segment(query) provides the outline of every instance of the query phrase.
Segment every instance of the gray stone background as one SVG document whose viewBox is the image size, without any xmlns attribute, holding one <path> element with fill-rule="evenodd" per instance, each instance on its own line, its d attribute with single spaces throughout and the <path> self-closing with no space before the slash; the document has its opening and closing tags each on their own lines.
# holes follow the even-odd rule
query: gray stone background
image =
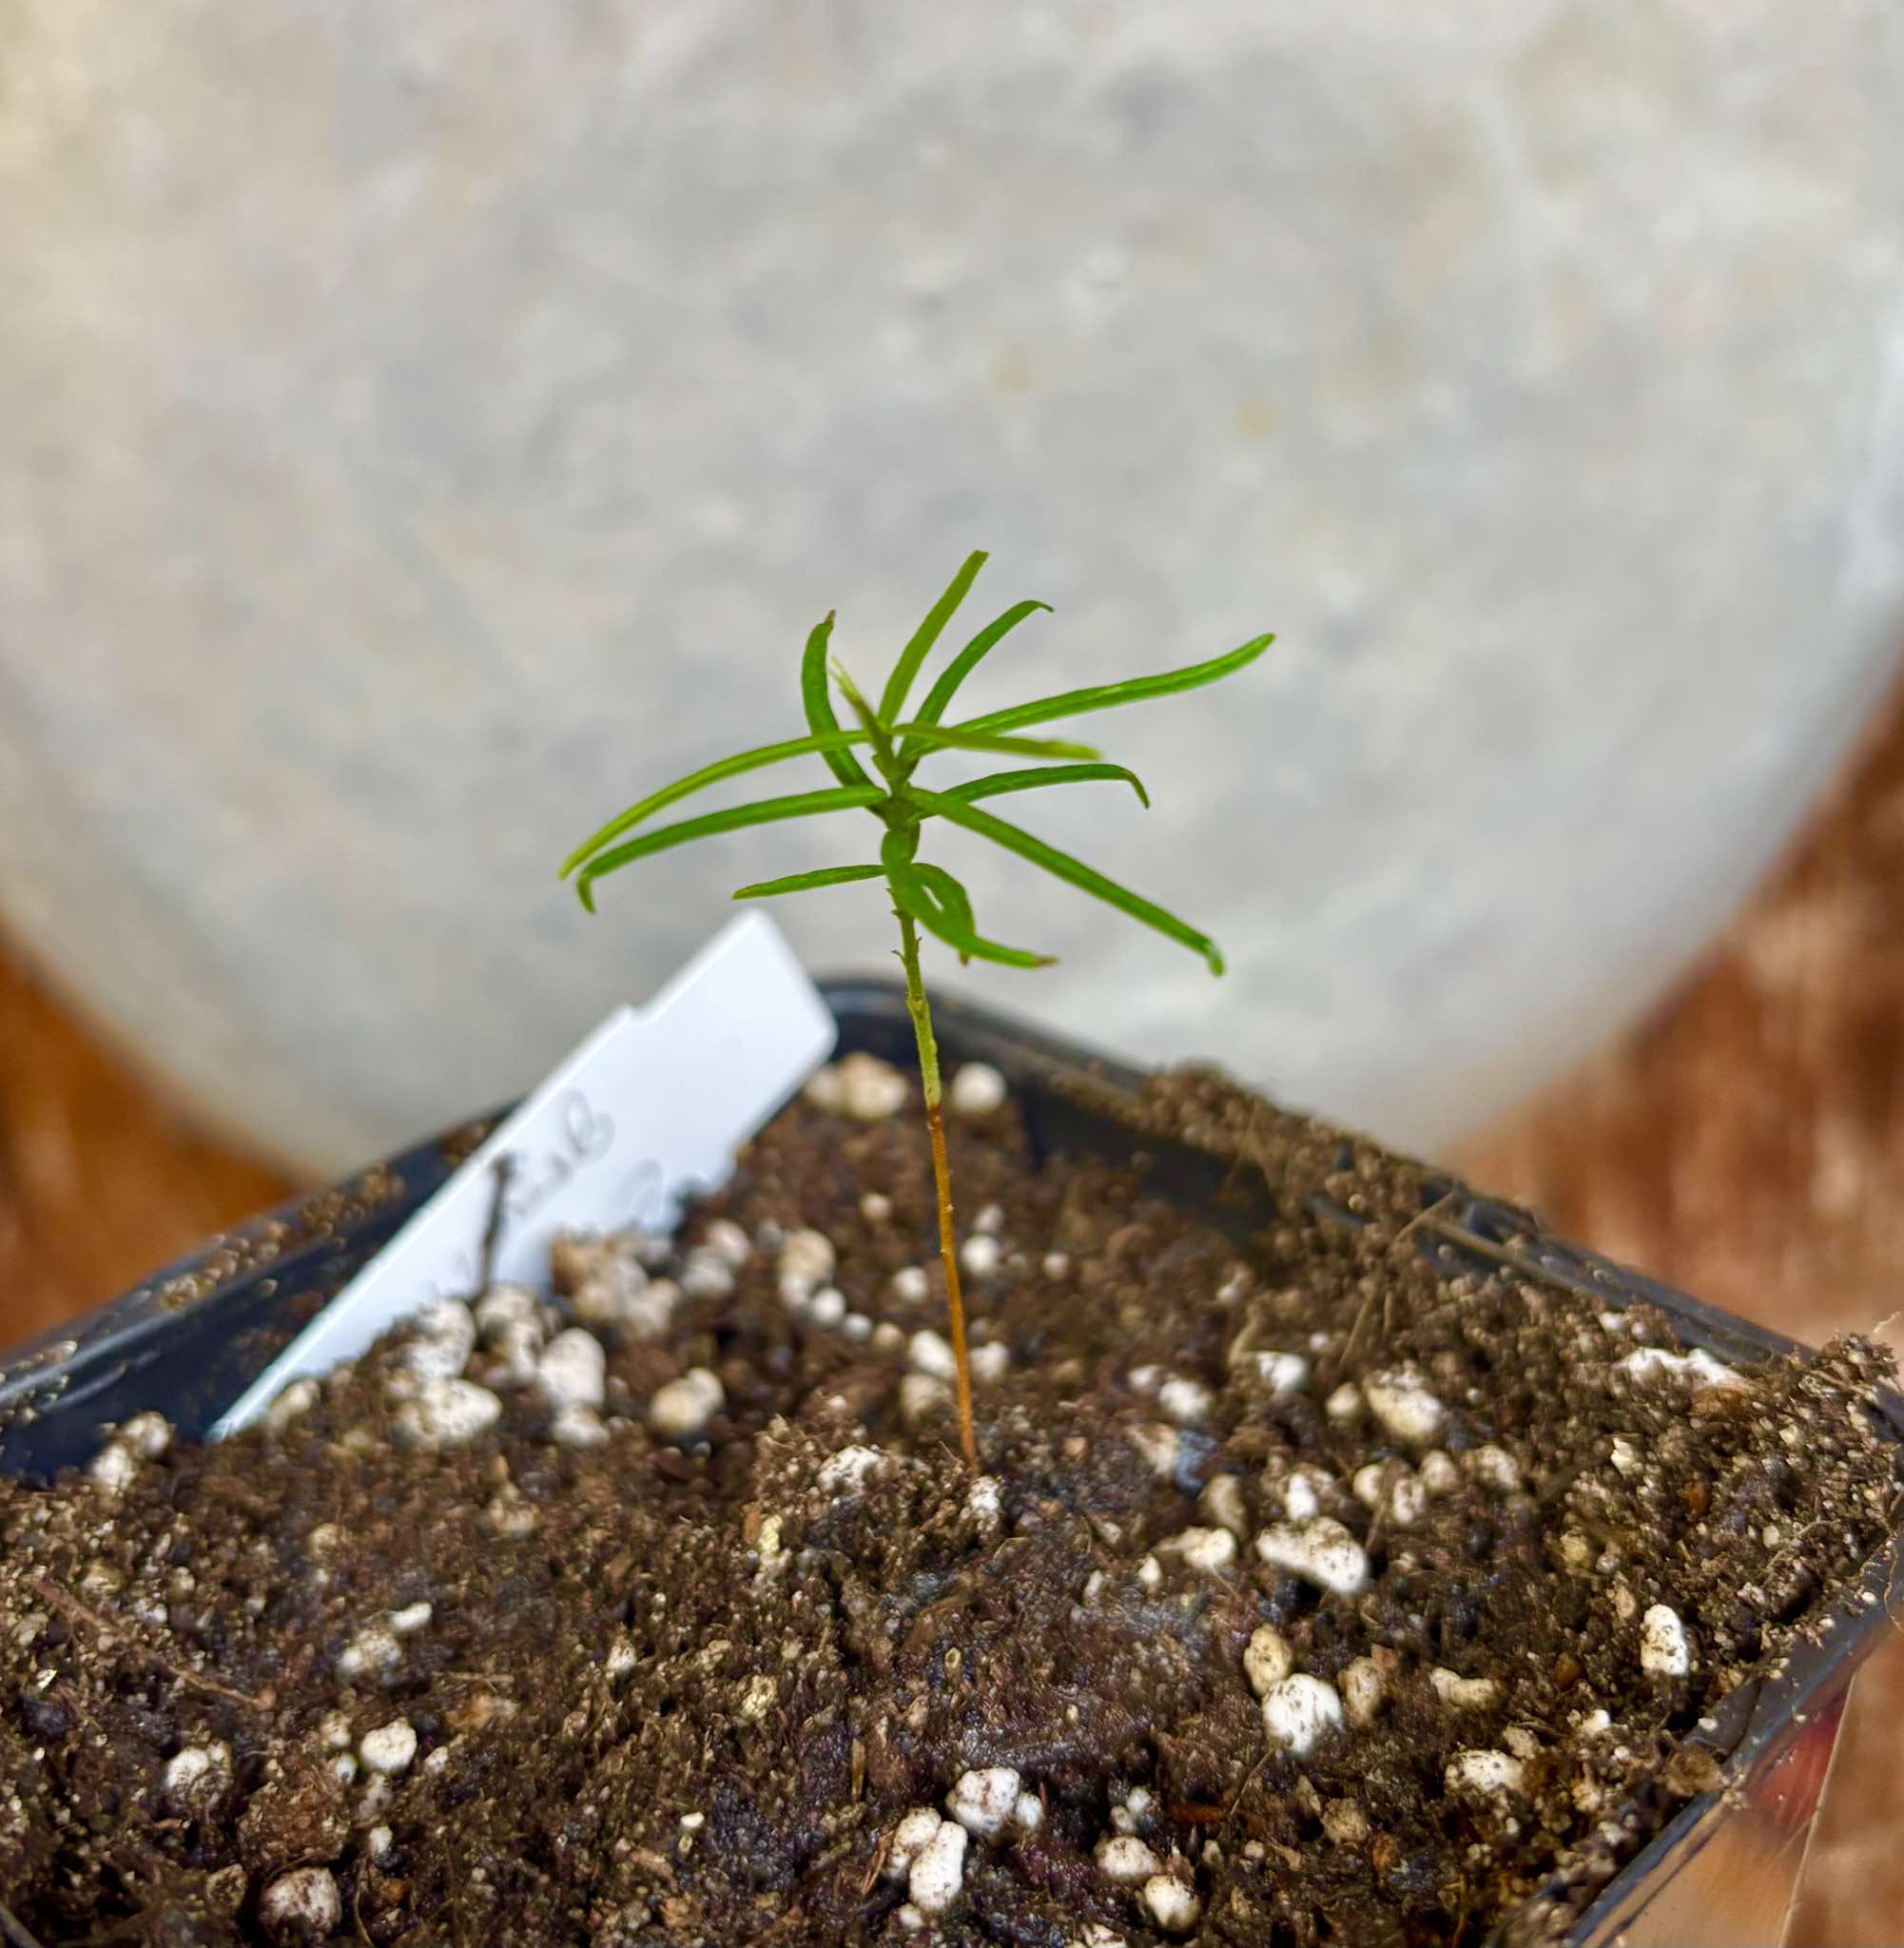
<svg viewBox="0 0 1904 1948">
<path fill-rule="evenodd" d="M 1620 0 L 1491 8 L 1382 0 L 872 8 L 843 0 L 606 0 L 534 8 L 474 0 L 0 0 L 0 913 L 84 1003 L 218 1123 L 299 1164 L 337 1168 L 526 1084 L 614 1000 L 645 992 L 718 923 L 739 880 L 861 854 L 852 827 L 735 838 L 612 884 L 590 924 L 552 875 L 579 833 L 673 769 L 796 729 L 799 641 L 830 605 L 849 665 L 874 674 L 968 547 L 992 549 L 980 611 L 1035 594 L 1059 605 L 994 657 L 975 705 L 1203 656 L 1270 626 L 1282 641 L 1247 677 L 1088 730 L 1151 781 L 1155 811 L 1106 787 L 1009 808 L 1219 934 L 1229 979 L 1016 864 L 952 841 L 990 930 L 1063 955 L 1044 975 L 949 973 L 955 985 L 1147 1059 L 1197 1053 L 1410 1143 L 1447 1140 L 1601 1038 L 1670 979 L 1761 870 L 1846 745 L 1904 633 L 1904 25 L 1883 0 Z M 890 922 L 866 887 L 781 909 L 811 965 L 884 966 Z"/>
</svg>

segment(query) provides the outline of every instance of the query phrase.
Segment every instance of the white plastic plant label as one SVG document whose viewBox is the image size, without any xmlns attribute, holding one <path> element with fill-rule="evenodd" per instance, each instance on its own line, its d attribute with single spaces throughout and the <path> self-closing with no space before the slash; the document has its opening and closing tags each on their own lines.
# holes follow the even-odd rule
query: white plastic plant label
<svg viewBox="0 0 1904 1948">
<path fill-rule="evenodd" d="M 495 1280 L 540 1284 L 546 1280 L 551 1241 L 558 1232 L 672 1228 L 683 1197 L 724 1180 L 735 1151 L 832 1051 L 836 1023 L 776 926 L 757 911 L 728 925 L 645 1008 L 623 1007 L 608 1018 L 465 1162 L 388 1244 L 253 1382 L 212 1430 L 218 1439 L 251 1424 L 293 1378 L 320 1373 L 364 1352 L 388 1328 L 440 1297 L 474 1295 L 495 1203 L 497 1165 L 506 1159 L 506 1187 L 492 1267 Z"/>
</svg>

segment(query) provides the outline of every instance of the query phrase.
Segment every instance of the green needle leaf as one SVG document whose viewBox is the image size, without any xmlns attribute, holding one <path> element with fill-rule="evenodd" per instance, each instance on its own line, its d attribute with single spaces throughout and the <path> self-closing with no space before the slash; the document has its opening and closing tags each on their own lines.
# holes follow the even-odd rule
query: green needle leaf
<svg viewBox="0 0 1904 1948">
<path fill-rule="evenodd" d="M 886 730 L 841 661 L 835 657 L 830 666 L 832 678 L 865 731 L 876 742 Z"/>
<path fill-rule="evenodd" d="M 969 893 L 956 877 L 943 868 L 926 862 L 913 861 L 912 867 L 933 899 L 938 903 L 952 925 L 967 934 L 976 934 L 976 920 Z"/>
<path fill-rule="evenodd" d="M 975 731 L 966 726 L 946 727 L 915 723 L 894 727 L 893 738 L 910 737 L 922 746 L 998 754 L 1029 756 L 1044 758 L 1096 760 L 1101 755 L 1096 748 L 1071 741 L 1003 736 L 990 731 Z"/>
<path fill-rule="evenodd" d="M 984 551 L 971 553 L 900 654 L 888 677 L 880 704 L 879 715 L 887 725 L 895 722 L 918 671 L 987 559 Z"/>
<path fill-rule="evenodd" d="M 1210 683 L 1241 669 L 1260 656 L 1276 638 L 1268 633 L 1223 655 L 1172 672 L 1100 686 L 1089 687 L 981 715 L 955 728 L 973 731 L 1002 732 L 1069 714 L 1098 710 L 1184 692 Z"/>
<path fill-rule="evenodd" d="M 920 925 L 953 948 L 962 961 L 978 959 L 1021 968 L 1033 968 L 1053 964 L 1053 957 L 1018 949 L 987 939 L 975 932 L 970 898 L 963 886 L 942 867 L 910 863 L 903 858 L 903 842 L 899 834 L 889 833 L 881 850 L 895 904 Z"/>
<path fill-rule="evenodd" d="M 803 655 L 801 685 L 804 707 L 810 730 L 817 736 L 841 730 L 833 711 L 827 686 L 828 649 L 835 617 L 831 611 L 809 633 Z M 851 751 L 833 751 L 826 754 L 826 762 L 843 786 L 870 787 L 872 780 Z"/>
<path fill-rule="evenodd" d="M 1151 802 L 1141 782 L 1135 772 L 1110 762 L 1044 767 L 1001 772 L 949 788 L 945 795 L 970 802 L 981 798 L 1039 788 L 1047 785 L 1098 781 L 1128 782 L 1146 809 Z"/>
<path fill-rule="evenodd" d="M 615 838 L 667 806 L 716 783 L 794 757 L 818 753 L 829 758 L 853 745 L 869 741 L 865 730 L 835 730 L 764 746 L 713 762 L 657 790 L 627 808 L 579 846 L 563 864 L 559 876 L 564 878 Z M 869 789 L 871 780 L 860 777 Z"/>
<path fill-rule="evenodd" d="M 1028 599 L 1014 606 L 975 635 L 938 677 L 917 713 L 917 724 L 938 724 L 956 692 L 974 668 L 1010 631 L 1037 612 L 1052 613 L 1049 604 Z"/>
<path fill-rule="evenodd" d="M 922 812 L 944 816 L 948 821 L 991 840 L 1202 955 L 1215 975 L 1224 972 L 1221 953 L 1209 938 L 1171 913 L 1035 836 L 956 796 L 913 788 L 907 795 Z"/>
<path fill-rule="evenodd" d="M 764 800 L 706 814 L 657 828 L 593 858 L 583 868 L 575 884 L 584 907 L 593 911 L 593 882 L 637 860 L 694 840 L 757 825 L 842 810 L 869 808 L 884 801 L 885 793 L 871 784 L 862 787 L 840 787 Z"/>
<path fill-rule="evenodd" d="M 880 865 L 866 864 L 812 870 L 743 886 L 731 894 L 734 901 L 773 897 L 884 877 L 884 869 Z"/>
</svg>

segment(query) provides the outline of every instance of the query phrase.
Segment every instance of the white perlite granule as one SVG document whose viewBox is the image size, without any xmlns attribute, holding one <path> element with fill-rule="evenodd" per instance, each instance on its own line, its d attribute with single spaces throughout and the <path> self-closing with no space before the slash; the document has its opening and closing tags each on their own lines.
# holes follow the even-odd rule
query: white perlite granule
<svg viewBox="0 0 1904 1948">
<path fill-rule="evenodd" d="M 437 1449 L 463 1444 L 490 1429 L 501 1415 L 502 1404 L 495 1393 L 459 1377 L 437 1377 L 423 1380 L 414 1399 L 404 1402 L 395 1416 L 396 1428 L 419 1448 Z"/>
<path fill-rule="evenodd" d="M 1157 1551 L 1180 1555 L 1188 1567 L 1208 1573 L 1217 1573 L 1233 1565 L 1237 1552 L 1235 1537 L 1226 1528 L 1190 1528 L 1157 1544 Z"/>
<path fill-rule="evenodd" d="M 550 1422 L 549 1434 L 554 1444 L 573 1449 L 587 1449 L 605 1445 L 610 1437 L 608 1429 L 594 1409 L 579 1404 L 567 1404 L 557 1408 Z"/>
<path fill-rule="evenodd" d="M 268 1933 L 287 1940 L 327 1940 L 340 1923 L 342 1909 L 337 1883 L 328 1869 L 308 1865 L 282 1875 L 267 1884 L 259 1901 L 259 1919 Z"/>
<path fill-rule="evenodd" d="M 1175 1474 L 1180 1452 L 1180 1438 L 1176 1430 L 1159 1423 L 1144 1423 L 1128 1430 L 1126 1438 L 1158 1476 L 1168 1478 Z"/>
<path fill-rule="evenodd" d="M 1657 1603 L 1646 1610 L 1642 1620 L 1640 1638 L 1640 1660 L 1642 1669 L 1650 1676 L 1675 1678 L 1687 1675 L 1691 1668 L 1692 1659 L 1687 1632 L 1678 1613 L 1668 1606 Z"/>
<path fill-rule="evenodd" d="M 836 1267 L 836 1251 L 831 1239 L 816 1229 L 804 1227 L 789 1233 L 781 1247 L 776 1263 L 776 1272 L 781 1293 L 785 1296 L 792 1290 L 811 1291 L 826 1283 L 831 1276 Z"/>
<path fill-rule="evenodd" d="M 752 1245 L 744 1229 L 730 1218 L 719 1218 L 710 1221 L 706 1228 L 703 1240 L 705 1247 L 724 1259 L 735 1270 L 744 1266 L 751 1256 Z"/>
<path fill-rule="evenodd" d="M 386 1623 L 379 1621 L 361 1628 L 348 1641 L 338 1656 L 335 1668 L 339 1676 L 348 1682 L 366 1676 L 375 1677 L 390 1671 L 401 1661 L 401 1646 Z"/>
<path fill-rule="evenodd" d="M 1388 1695 L 1388 1679 L 1382 1667 L 1371 1658 L 1364 1656 L 1350 1661 L 1339 1673 L 1338 1682 L 1348 1723 L 1357 1727 L 1367 1726 L 1377 1716 Z"/>
<path fill-rule="evenodd" d="M 162 1458 L 169 1450 L 173 1435 L 171 1425 L 162 1414 L 150 1410 L 130 1415 L 118 1430 L 118 1437 L 139 1459 L 149 1461 Z"/>
<path fill-rule="evenodd" d="M 1430 1685 L 1441 1702 L 1455 1709 L 1484 1709 L 1496 1702 L 1500 1694 L 1500 1685 L 1496 1680 L 1485 1677 L 1471 1678 L 1462 1676 L 1446 1667 L 1435 1667 L 1429 1671 Z"/>
<path fill-rule="evenodd" d="M 524 1285 L 504 1283 L 493 1287 L 474 1305 L 473 1317 L 484 1341 L 492 1340 L 514 1329 L 523 1327 L 541 1328 L 541 1301 L 537 1293 Z M 611 1259 L 616 1276 L 631 1276 L 646 1283 L 646 1276 L 631 1260 Z M 596 1272 L 597 1278 L 608 1276 L 607 1272 Z"/>
<path fill-rule="evenodd" d="M 606 1354 L 601 1342 L 592 1334 L 580 1328 L 569 1328 L 556 1334 L 541 1352 L 536 1362 L 536 1378 L 543 1393 L 554 1405 L 600 1409 L 605 1401 Z"/>
<path fill-rule="evenodd" d="M 945 1802 L 948 1813 L 968 1832 L 981 1839 L 994 1839 L 1015 1821 L 1022 1781 L 1020 1773 L 1011 1767 L 996 1766 L 965 1771 L 954 1785 Z"/>
<path fill-rule="evenodd" d="M 1275 1685 L 1262 1699 L 1265 1730 L 1272 1743 L 1301 1756 L 1311 1751 L 1321 1740 L 1341 1726 L 1344 1715 L 1340 1696 L 1331 1685 L 1308 1673 L 1297 1673 Z"/>
<path fill-rule="evenodd" d="M 886 1872 L 896 1879 L 903 1879 L 913 1861 L 944 1822 L 942 1815 L 932 1806 L 914 1807 L 903 1815 L 894 1829 L 888 1849 Z"/>
<path fill-rule="evenodd" d="M 1495 1445 L 1485 1445 L 1463 1453 L 1460 1465 L 1474 1480 L 1506 1493 L 1517 1492 L 1524 1486 L 1519 1466 L 1506 1451 Z"/>
<path fill-rule="evenodd" d="M 1110 1812 L 1111 1824 L 1117 1833 L 1128 1835 L 1137 1832 L 1140 1822 L 1148 1819 L 1155 1810 L 1155 1797 L 1147 1787 L 1137 1786 L 1131 1789 L 1122 1803 L 1112 1805 Z"/>
<path fill-rule="evenodd" d="M 94 1456 L 87 1469 L 89 1478 L 98 1486 L 113 1493 L 121 1492 L 130 1485 L 138 1471 L 138 1464 L 130 1449 L 117 1439 L 105 1444 Z"/>
<path fill-rule="evenodd" d="M 1214 1522 L 1240 1538 L 1248 1531 L 1249 1519 L 1240 1483 L 1234 1474 L 1220 1473 L 1212 1477 L 1205 1487 L 1199 1499 L 1199 1506 Z"/>
<path fill-rule="evenodd" d="M 717 1375 L 706 1368 L 695 1368 L 656 1390 L 650 1402 L 649 1423 L 656 1433 L 667 1439 L 681 1440 L 696 1436 L 725 1405 L 725 1391 Z"/>
<path fill-rule="evenodd" d="M 536 1355 L 548 1334 L 537 1295 L 522 1286 L 497 1286 L 476 1303 L 473 1315 L 482 1343 L 496 1363 L 490 1375 L 492 1383 L 524 1384 L 534 1378 Z M 611 1323 L 620 1316 L 621 1294 L 617 1278 L 603 1275 L 577 1286 L 570 1303 L 578 1317 Z M 646 1275 L 631 1261 L 621 1261 L 625 1274 L 646 1286 Z"/>
<path fill-rule="evenodd" d="M 909 1092 L 906 1078 L 900 1070 L 865 1052 L 855 1052 L 845 1057 L 840 1062 L 818 1071 L 806 1085 L 806 1096 L 818 1106 L 865 1121 L 879 1121 L 891 1117 L 904 1106 Z"/>
<path fill-rule="evenodd" d="M 698 1299 L 718 1299 L 729 1295 L 734 1289 L 735 1276 L 732 1266 L 718 1253 L 705 1246 L 697 1246 L 689 1251 L 684 1261 L 680 1276 L 681 1289 L 690 1297 Z"/>
<path fill-rule="evenodd" d="M 912 1902 L 927 1917 L 942 1916 L 955 1904 L 962 1889 L 963 1862 L 969 1837 L 964 1828 L 954 1821 L 943 1821 L 912 1860 L 906 1886 Z"/>
<path fill-rule="evenodd" d="M 970 1366 L 973 1380 L 991 1385 L 1002 1378 L 1012 1363 L 1009 1349 L 1001 1342 L 993 1341 L 974 1346 L 970 1352 Z"/>
<path fill-rule="evenodd" d="M 1383 1506 L 1386 1498 L 1386 1517 L 1396 1526 L 1406 1528 L 1419 1522 L 1428 1508 L 1428 1492 L 1424 1483 L 1403 1461 L 1391 1460 L 1367 1463 L 1352 1477 L 1351 1487 L 1356 1498 L 1371 1509 Z"/>
<path fill-rule="evenodd" d="M 945 1381 L 934 1375 L 913 1372 L 903 1376 L 899 1390 L 899 1402 L 902 1418 L 909 1428 L 919 1426 L 951 1405 L 953 1393 Z"/>
<path fill-rule="evenodd" d="M 426 1378 L 451 1378 L 460 1373 L 476 1345 L 477 1334 L 476 1323 L 468 1306 L 457 1300 L 440 1299 L 424 1308 L 412 1322 L 416 1335 L 402 1351 L 401 1364 L 411 1372 Z"/>
<path fill-rule="evenodd" d="M 318 1384 L 310 1377 L 301 1377 L 290 1382 L 272 1401 L 265 1413 L 266 1426 L 275 1432 L 282 1432 L 315 1406 L 320 1396 Z"/>
<path fill-rule="evenodd" d="M 1002 1502 L 1001 1486 L 998 1477 L 986 1475 L 976 1478 L 969 1487 L 964 1505 L 965 1514 L 975 1525 L 981 1536 L 989 1538 L 997 1533 L 1002 1524 Z"/>
<path fill-rule="evenodd" d="M 1273 1626 L 1264 1625 L 1254 1629 L 1243 1654 L 1243 1665 L 1246 1677 L 1256 1696 L 1261 1699 L 1292 1673 L 1294 1659 L 1287 1639 Z"/>
<path fill-rule="evenodd" d="M 1333 1485 L 1333 1477 L 1322 1470 L 1299 1468 L 1291 1472 L 1280 1490 L 1285 1510 L 1292 1523 L 1302 1524 L 1310 1522 L 1320 1513 L 1322 1492 Z"/>
<path fill-rule="evenodd" d="M 1182 1882 L 1167 1875 L 1158 1874 L 1144 1882 L 1140 1898 L 1157 1927 L 1168 1934 L 1187 1934 L 1200 1917 L 1201 1905 L 1194 1891 Z"/>
<path fill-rule="evenodd" d="M 915 1331 L 908 1343 L 908 1359 L 915 1371 L 942 1379 L 951 1379 L 956 1372 L 956 1360 L 953 1349 L 947 1340 L 936 1331 L 928 1328 Z"/>
<path fill-rule="evenodd" d="M 1524 1782 L 1524 1766 L 1520 1760 L 1505 1752 L 1489 1748 L 1469 1749 L 1459 1752 L 1445 1769 L 1445 1783 L 1450 1792 L 1472 1798 L 1497 1799 L 1521 1790 Z"/>
<path fill-rule="evenodd" d="M 1214 1397 L 1210 1388 L 1201 1382 L 1186 1376 L 1175 1375 L 1162 1382 L 1157 1391 L 1158 1404 L 1170 1418 L 1181 1426 L 1195 1426 L 1205 1420 L 1212 1410 Z"/>
<path fill-rule="evenodd" d="M 855 1490 L 887 1465 L 888 1457 L 883 1450 L 856 1443 L 838 1451 L 822 1463 L 816 1473 L 816 1484 L 823 1491 L 837 1494 Z"/>
<path fill-rule="evenodd" d="M 956 1115 L 974 1117 L 991 1114 L 1002 1107 L 1007 1098 L 1007 1085 L 1001 1073 L 990 1064 L 976 1062 L 964 1063 L 955 1072 L 946 1094 L 947 1103 Z"/>
<path fill-rule="evenodd" d="M 966 1237 L 960 1249 L 959 1256 L 962 1269 L 975 1278 L 989 1278 L 998 1271 L 1002 1256 L 1001 1244 L 996 1237 L 981 1233 Z"/>
<path fill-rule="evenodd" d="M 378 1774 L 394 1777 L 405 1772 L 415 1759 L 418 1743 L 418 1733 L 408 1720 L 400 1718 L 364 1734 L 358 1743 L 358 1755 L 366 1768 Z"/>
<path fill-rule="evenodd" d="M 1744 1385 L 1743 1377 L 1701 1348 L 1681 1354 L 1648 1346 L 1633 1353 L 1620 1362 L 1622 1370 L 1635 1379 L 1664 1377 L 1680 1379 L 1699 1389 L 1710 1386 L 1734 1387 Z"/>
<path fill-rule="evenodd" d="M 1444 1421 L 1444 1409 L 1440 1400 L 1428 1390 L 1418 1372 L 1407 1367 L 1367 1380 L 1363 1393 L 1370 1411 L 1394 1439 L 1411 1445 L 1423 1446 L 1432 1439 Z"/>
<path fill-rule="evenodd" d="M 1096 1851 L 1097 1865 L 1106 1878 L 1121 1884 L 1142 1883 L 1161 1871 L 1162 1862 L 1153 1849 L 1140 1839 L 1131 1835 L 1119 1835 L 1101 1841 Z"/>
<path fill-rule="evenodd" d="M 205 1744 L 184 1747 L 167 1762 L 162 1777 L 162 1790 L 166 1800 L 177 1809 L 195 1813 L 213 1806 L 232 1786 L 235 1775 L 231 1750 L 227 1743 L 217 1742 Z"/>
<path fill-rule="evenodd" d="M 1333 1594 L 1355 1595 L 1368 1586 L 1369 1561 L 1363 1548 L 1343 1525 L 1328 1517 L 1320 1517 L 1303 1526 L 1276 1526 L 1259 1533 L 1255 1546 L 1259 1558 L 1271 1567 L 1287 1570 Z"/>
<path fill-rule="evenodd" d="M 1258 1376 L 1274 1395 L 1285 1396 L 1302 1392 L 1307 1386 L 1311 1362 L 1302 1354 L 1285 1352 L 1256 1351 L 1245 1356 Z"/>
</svg>

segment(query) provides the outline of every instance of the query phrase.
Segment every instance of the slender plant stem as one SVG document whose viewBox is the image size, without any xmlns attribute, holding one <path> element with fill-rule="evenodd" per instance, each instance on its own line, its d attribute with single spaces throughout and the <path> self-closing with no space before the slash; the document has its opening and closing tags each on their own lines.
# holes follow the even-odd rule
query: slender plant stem
<svg viewBox="0 0 1904 1948">
<path fill-rule="evenodd" d="M 956 1396 L 962 1446 L 966 1462 L 975 1474 L 981 1471 L 975 1431 L 964 1312 L 957 1256 L 950 1175 L 945 1140 L 939 1061 L 929 1004 L 922 978 L 917 932 L 911 917 L 896 909 L 901 934 L 907 1005 L 916 1036 L 935 1178 L 941 1251 L 946 1283 L 951 1342 L 954 1354 Z"/>
</svg>

